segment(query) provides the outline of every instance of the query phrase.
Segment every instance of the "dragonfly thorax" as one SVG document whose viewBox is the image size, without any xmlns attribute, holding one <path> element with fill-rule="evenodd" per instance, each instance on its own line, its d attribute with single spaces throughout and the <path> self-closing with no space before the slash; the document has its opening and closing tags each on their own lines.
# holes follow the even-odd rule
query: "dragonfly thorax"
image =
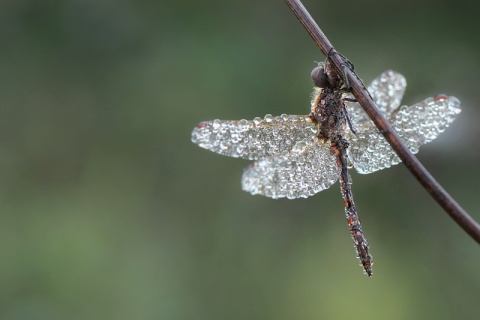
<svg viewBox="0 0 480 320">
<path fill-rule="evenodd" d="M 344 111 L 343 96 L 345 91 L 342 87 L 344 83 L 343 79 L 338 74 L 331 65 L 322 63 L 312 70 L 311 76 L 314 83 L 317 88 L 314 94 L 314 99 L 312 102 L 312 117 L 319 127 L 319 138 L 325 141 L 343 134 L 346 124 L 346 116 Z"/>
<path fill-rule="evenodd" d="M 325 88 L 320 90 L 316 98 L 312 107 L 312 115 L 319 127 L 319 138 L 323 140 L 329 140 L 334 139 L 339 136 L 344 135 L 346 126 L 347 123 L 343 105 L 343 93 L 337 90 L 333 90 L 329 88 Z"/>
</svg>

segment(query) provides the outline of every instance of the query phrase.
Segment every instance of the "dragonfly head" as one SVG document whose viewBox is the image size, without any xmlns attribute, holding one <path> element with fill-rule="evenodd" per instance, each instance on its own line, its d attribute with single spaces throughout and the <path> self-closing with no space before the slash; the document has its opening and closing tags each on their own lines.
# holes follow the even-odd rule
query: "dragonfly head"
<svg viewBox="0 0 480 320">
<path fill-rule="evenodd" d="M 312 70 L 311 75 L 313 81 L 316 87 L 324 89 L 328 88 L 332 89 L 339 88 L 344 84 L 342 77 L 339 76 L 333 67 L 329 64 L 325 65 L 324 63 L 320 63 L 319 65 Z"/>
<path fill-rule="evenodd" d="M 312 70 L 311 75 L 313 81 L 316 87 L 323 88 L 329 87 L 328 75 L 327 74 L 324 67 L 323 62 L 316 67 Z"/>
</svg>

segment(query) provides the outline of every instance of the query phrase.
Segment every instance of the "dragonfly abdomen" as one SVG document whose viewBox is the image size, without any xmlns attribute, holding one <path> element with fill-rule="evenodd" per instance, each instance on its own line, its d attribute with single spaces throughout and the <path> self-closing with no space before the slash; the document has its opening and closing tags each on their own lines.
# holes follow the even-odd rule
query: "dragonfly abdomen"
<svg viewBox="0 0 480 320">
<path fill-rule="evenodd" d="M 347 153 L 348 143 L 345 138 L 339 136 L 339 139 L 332 140 L 331 147 L 332 151 L 336 157 L 337 164 L 341 169 L 339 178 L 342 196 L 344 202 L 346 215 L 350 231 L 358 257 L 364 269 L 368 276 L 372 275 L 373 258 L 369 251 L 369 244 L 363 232 L 362 226 L 355 205 L 351 188 L 351 180 L 348 173 L 348 157 Z"/>
</svg>

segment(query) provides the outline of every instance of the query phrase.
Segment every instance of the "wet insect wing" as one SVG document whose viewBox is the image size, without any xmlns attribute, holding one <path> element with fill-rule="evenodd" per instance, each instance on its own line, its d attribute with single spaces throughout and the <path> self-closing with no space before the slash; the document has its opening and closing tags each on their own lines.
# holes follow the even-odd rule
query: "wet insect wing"
<svg viewBox="0 0 480 320">
<path fill-rule="evenodd" d="M 301 197 L 306 198 L 329 187 L 337 181 L 340 174 L 340 170 L 335 161 L 335 156 L 331 153 L 329 143 L 325 143 L 321 141 L 317 141 L 316 143 L 308 145 L 305 143 L 298 143 L 291 152 L 285 152 L 277 156 L 265 158 L 257 161 L 253 163 L 245 169 L 242 179 L 242 189 L 253 194 L 258 194 L 273 198 L 281 198 L 285 197 L 292 199 Z"/>
<path fill-rule="evenodd" d="M 248 159 L 255 160 L 266 157 L 278 155 L 284 152 L 288 152 L 292 150 L 298 142 L 307 143 L 313 143 L 316 138 L 317 127 L 308 116 L 284 115 L 278 116 L 266 115 L 263 119 L 258 117 L 253 120 L 241 120 L 237 121 L 223 120 L 217 120 L 202 122 L 192 131 L 192 141 L 201 147 L 223 155 Z"/>
<path fill-rule="evenodd" d="M 387 70 L 389 71 L 384 72 L 379 76 L 375 79 L 372 82 L 367 88 L 378 107 L 381 112 L 385 114 L 389 114 L 395 110 L 400 106 L 406 87 L 406 80 L 404 76 L 392 70 Z"/>
<path fill-rule="evenodd" d="M 459 100 L 452 96 L 441 95 L 433 98 L 426 99 L 409 107 L 403 106 L 391 112 L 387 119 L 392 125 L 412 153 L 417 153 L 420 146 L 433 140 L 449 126 L 455 119 L 457 115 L 461 112 Z M 382 134 L 375 132 L 376 128 L 372 121 L 368 126 L 362 126 L 369 134 L 353 134 L 349 135 L 350 146 L 349 151 L 349 157 L 358 173 L 366 174 L 392 166 L 401 162 L 400 158 L 396 154 L 385 139 Z"/>
<path fill-rule="evenodd" d="M 444 95 L 426 99 L 409 107 L 405 106 L 399 107 L 406 88 L 406 81 L 402 74 L 390 70 L 383 73 L 368 86 L 368 90 L 380 110 L 404 141 L 407 146 L 415 154 L 420 146 L 435 139 L 455 118 L 460 111 L 460 103 L 457 98 Z M 350 147 L 348 151 L 349 158 L 358 172 L 364 174 L 387 168 L 401 162 L 401 161 L 385 139 L 378 131 L 373 122 L 358 103 L 346 101 L 352 123 L 358 132 L 357 134 L 347 133 L 347 137 L 350 143 Z"/>
<path fill-rule="evenodd" d="M 386 116 L 390 115 L 393 111 L 399 107 L 406 88 L 406 81 L 404 76 L 394 71 L 388 70 L 390 71 L 383 72 L 381 75 L 374 79 L 367 89 L 382 114 Z M 345 103 L 349 112 L 352 123 L 353 122 L 356 129 L 361 131 L 365 131 L 369 128 L 371 128 L 373 123 L 363 109 L 358 103 L 345 101 Z M 350 93 L 347 97 L 354 98 Z"/>
</svg>

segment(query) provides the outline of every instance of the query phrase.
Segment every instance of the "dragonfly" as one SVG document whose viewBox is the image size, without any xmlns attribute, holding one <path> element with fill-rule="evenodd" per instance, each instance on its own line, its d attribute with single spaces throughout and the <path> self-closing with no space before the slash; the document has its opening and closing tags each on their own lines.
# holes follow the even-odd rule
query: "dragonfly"
<svg viewBox="0 0 480 320">
<path fill-rule="evenodd" d="M 193 130 L 191 138 L 193 142 L 201 147 L 226 156 L 255 160 L 244 170 L 242 178 L 242 189 L 254 195 L 258 194 L 272 198 L 306 198 L 328 188 L 339 179 L 349 229 L 360 263 L 368 277 L 372 275 L 373 258 L 369 251 L 369 244 L 365 236 L 353 198 L 349 169 L 354 168 L 359 174 L 366 174 L 387 168 L 402 162 L 370 118 L 352 96 L 344 77 L 332 67 L 328 61 L 321 63 L 311 72 L 315 86 L 311 102 L 311 112 L 307 115 L 286 115 L 274 116 L 267 114 L 263 118 L 257 117 L 252 120 L 217 120 L 200 122 Z M 460 102 L 457 98 L 443 94 L 428 98 L 409 106 L 400 104 L 406 88 L 406 80 L 404 76 L 389 69 L 373 80 L 367 89 L 380 111 L 387 119 L 412 153 L 417 153 L 420 146 L 433 140 L 449 126 L 460 112 Z"/>
</svg>

